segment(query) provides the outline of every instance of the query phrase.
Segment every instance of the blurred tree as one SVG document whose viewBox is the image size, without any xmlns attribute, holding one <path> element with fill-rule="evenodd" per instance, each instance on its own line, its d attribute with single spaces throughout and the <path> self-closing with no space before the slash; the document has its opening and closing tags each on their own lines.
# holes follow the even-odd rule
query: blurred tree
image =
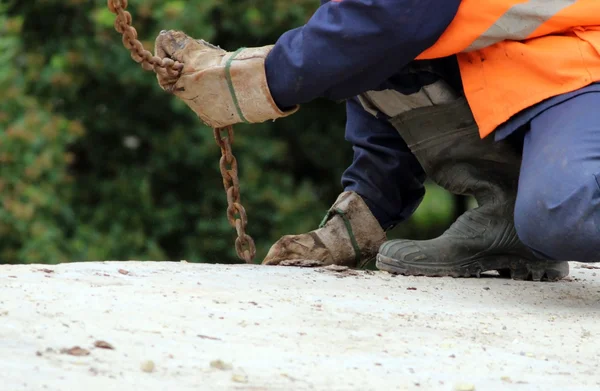
<svg viewBox="0 0 600 391">
<path fill-rule="evenodd" d="M 106 9 L 106 0 L 1 0 L 0 13 L 0 173 L 0 262 L 54 262 L 117 259 L 144 259 L 237 262 L 233 248 L 235 234 L 225 218 L 226 201 L 218 167 L 219 152 L 210 130 L 199 122 L 185 105 L 160 90 L 154 76 L 133 63 L 113 27 L 114 16 Z M 275 239 L 286 233 L 299 233 L 314 229 L 341 189 L 340 176 L 352 159 L 351 147 L 343 142 L 344 106 L 320 100 L 304 107 L 299 115 L 272 123 L 236 127 L 234 150 L 239 162 L 242 199 L 249 213 L 248 233 L 256 239 L 259 261 Z M 242 46 L 271 44 L 287 29 L 302 25 L 319 4 L 314 0 L 193 1 L 129 0 L 135 26 L 148 49 L 161 29 L 179 29 L 230 50 Z M 449 197 L 434 189 L 414 219 L 398 228 L 394 234 L 422 237 L 438 233 L 451 215 Z"/>
</svg>

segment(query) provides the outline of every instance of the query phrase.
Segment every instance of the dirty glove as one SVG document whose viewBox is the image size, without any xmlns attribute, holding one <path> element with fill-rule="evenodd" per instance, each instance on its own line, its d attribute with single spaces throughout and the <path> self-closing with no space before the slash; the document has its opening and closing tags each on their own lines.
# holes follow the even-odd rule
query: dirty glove
<svg viewBox="0 0 600 391">
<path fill-rule="evenodd" d="M 258 123 L 287 116 L 297 111 L 297 107 L 285 112 L 279 109 L 271 95 L 267 83 L 264 62 L 272 46 L 254 48 L 242 48 L 235 52 L 227 52 L 202 40 L 195 40 L 180 31 L 170 31 L 162 31 L 155 41 L 155 55 L 161 58 L 170 58 L 185 64 L 180 78 L 170 78 L 164 75 L 157 75 L 160 86 L 184 101 L 208 126 L 218 128 L 243 122 L 250 123 Z"/>
<path fill-rule="evenodd" d="M 329 211 L 320 228 L 305 234 L 284 236 L 272 246 L 263 262 L 266 265 L 303 266 L 317 266 L 338 265 L 354 267 L 360 267 L 376 256 L 380 246 L 386 239 L 385 233 L 361 197 L 356 192 L 342 192 Z"/>
</svg>

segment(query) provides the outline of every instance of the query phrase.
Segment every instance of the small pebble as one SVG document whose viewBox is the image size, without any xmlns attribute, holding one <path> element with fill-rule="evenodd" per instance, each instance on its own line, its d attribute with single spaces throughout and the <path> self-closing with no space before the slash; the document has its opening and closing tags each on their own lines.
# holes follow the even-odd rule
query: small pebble
<svg viewBox="0 0 600 391">
<path fill-rule="evenodd" d="M 90 351 L 86 349 L 82 348 L 78 346 L 76 346 L 69 349 L 62 349 L 60 353 L 67 354 L 74 356 L 86 356 L 90 354 Z"/>
<path fill-rule="evenodd" d="M 457 384 L 454 389 L 456 391 L 473 391 L 475 390 L 475 386 L 471 384 L 465 383 L 461 384 Z"/>
<path fill-rule="evenodd" d="M 114 350 L 114 347 L 109 343 L 105 341 L 99 340 L 94 342 L 94 346 L 98 348 L 105 349 Z"/>
<path fill-rule="evenodd" d="M 221 360 L 214 360 L 210 362 L 210 366 L 213 368 L 221 370 L 228 370 L 232 369 L 232 365 L 228 364 Z"/>
<path fill-rule="evenodd" d="M 240 374 L 233 374 L 232 377 L 232 381 L 239 383 L 246 383 L 248 382 L 248 378 L 246 375 Z"/>
<path fill-rule="evenodd" d="M 155 365 L 153 361 L 149 360 L 142 362 L 141 366 L 141 370 L 144 372 L 149 373 L 153 372 L 155 369 Z"/>
</svg>

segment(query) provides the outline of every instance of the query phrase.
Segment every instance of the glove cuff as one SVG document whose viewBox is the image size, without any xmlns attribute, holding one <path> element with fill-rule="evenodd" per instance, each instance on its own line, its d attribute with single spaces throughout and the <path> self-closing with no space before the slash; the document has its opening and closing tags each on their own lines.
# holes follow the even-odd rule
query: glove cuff
<svg viewBox="0 0 600 391">
<path fill-rule="evenodd" d="M 283 112 L 277 105 L 273 99 L 268 86 L 265 68 L 265 61 L 273 45 L 255 48 L 241 48 L 234 52 L 228 53 L 223 59 L 222 65 L 224 65 L 225 77 L 234 108 L 232 123 L 259 123 L 288 116 L 298 111 L 299 106 Z"/>
</svg>

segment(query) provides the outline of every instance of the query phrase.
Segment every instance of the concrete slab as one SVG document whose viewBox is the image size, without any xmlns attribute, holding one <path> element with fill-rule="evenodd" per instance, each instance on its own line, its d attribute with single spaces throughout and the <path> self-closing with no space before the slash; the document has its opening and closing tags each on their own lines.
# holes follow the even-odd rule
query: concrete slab
<svg viewBox="0 0 600 391">
<path fill-rule="evenodd" d="M 596 340 L 600 327 L 600 281 L 595 270 L 572 264 L 571 278 L 557 283 L 516 282 L 497 278 L 466 279 L 394 277 L 382 272 L 341 272 L 319 269 L 178 263 L 105 262 L 46 265 L 0 266 L 0 389 L 9 391 L 26 390 L 401 390 L 599 390 L 600 345 Z M 95 341 L 106 341 L 114 350 L 95 347 Z M 67 350 L 77 346 L 85 350 L 76 351 Z"/>
</svg>

